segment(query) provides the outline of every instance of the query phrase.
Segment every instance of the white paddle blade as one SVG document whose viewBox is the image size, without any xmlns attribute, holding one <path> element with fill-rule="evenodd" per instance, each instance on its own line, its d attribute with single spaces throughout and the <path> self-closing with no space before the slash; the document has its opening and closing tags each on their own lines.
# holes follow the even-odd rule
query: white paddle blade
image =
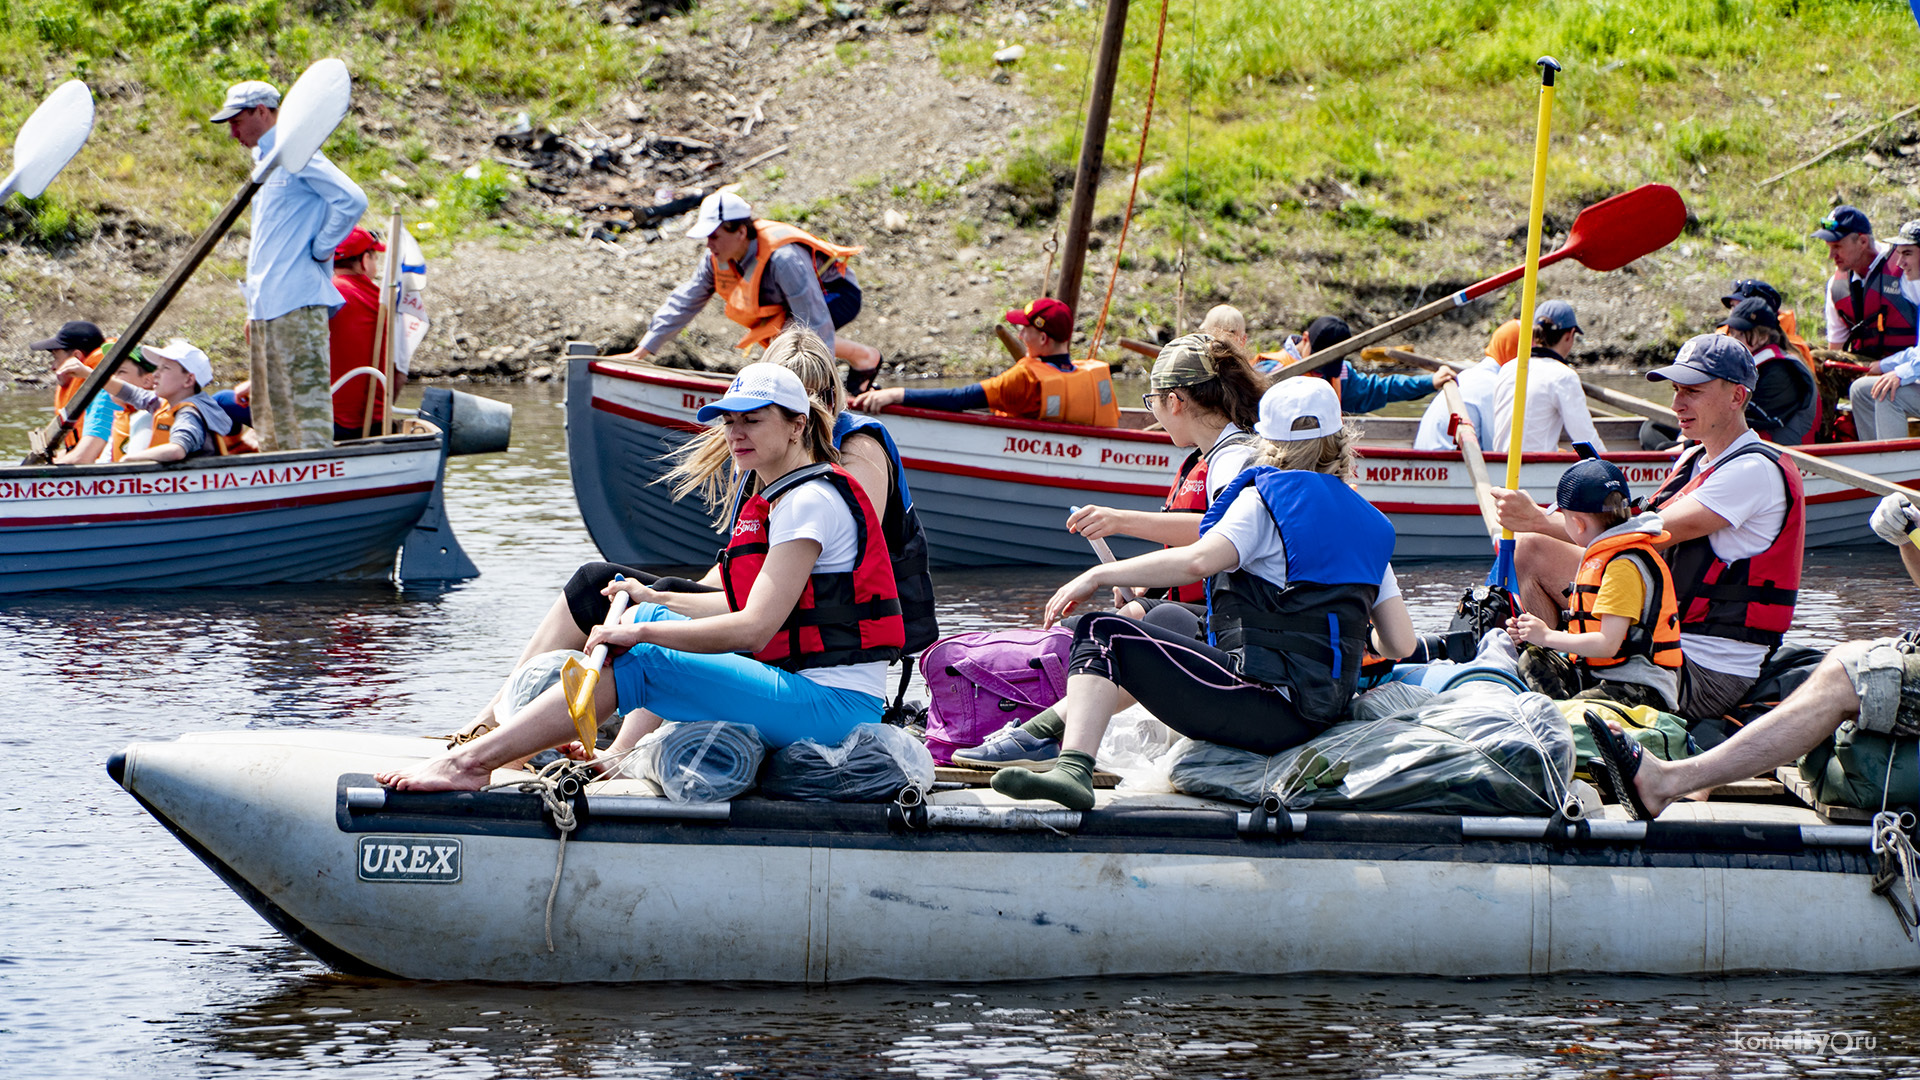
<svg viewBox="0 0 1920 1080">
<path fill-rule="evenodd" d="M 276 165 L 294 174 L 303 169 L 346 115 L 351 101 L 351 81 L 346 64 L 338 58 L 326 58 L 314 63 L 297 79 L 284 98 L 275 123 L 275 143 L 273 151 L 257 165 L 253 173 L 255 182 L 263 181 Z"/>
<path fill-rule="evenodd" d="M 14 148 L 14 171 L 9 177 L 10 189 L 30 198 L 38 197 L 88 140 L 94 124 L 94 102 L 89 88 L 81 80 L 69 80 L 51 93 L 21 127 Z"/>
</svg>

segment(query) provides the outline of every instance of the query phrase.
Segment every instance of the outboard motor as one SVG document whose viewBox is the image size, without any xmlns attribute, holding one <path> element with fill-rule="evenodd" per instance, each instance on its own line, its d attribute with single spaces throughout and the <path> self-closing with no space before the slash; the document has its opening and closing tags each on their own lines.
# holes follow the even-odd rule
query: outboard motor
<svg viewBox="0 0 1920 1080">
<path fill-rule="evenodd" d="M 449 456 L 502 452 L 509 447 L 513 409 L 511 404 L 456 390 L 448 390 L 452 397 L 450 426 L 447 434 Z"/>
</svg>

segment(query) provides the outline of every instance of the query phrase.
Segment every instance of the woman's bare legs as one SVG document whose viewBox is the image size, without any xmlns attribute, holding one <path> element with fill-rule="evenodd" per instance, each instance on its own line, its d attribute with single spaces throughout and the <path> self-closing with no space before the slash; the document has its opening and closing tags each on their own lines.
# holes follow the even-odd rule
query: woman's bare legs
<svg viewBox="0 0 1920 1080">
<path fill-rule="evenodd" d="M 575 732 L 561 685 L 556 684 L 538 696 L 529 706 L 513 715 L 507 722 L 469 742 L 457 745 L 439 756 L 409 768 L 376 774 L 376 782 L 399 791 L 457 791 L 482 789 L 490 780 L 493 770 L 572 740 Z M 595 715 L 602 720 L 611 715 L 617 704 L 612 672 L 604 672 L 596 684 Z"/>
<path fill-rule="evenodd" d="M 583 650 L 588 636 L 577 627 L 564 594 L 557 598 L 538 626 L 514 665 L 515 669 L 536 655 L 557 650 Z M 505 691 L 504 679 L 502 685 L 484 705 L 466 730 L 475 733 L 493 728 L 497 722 L 496 710 Z"/>
</svg>

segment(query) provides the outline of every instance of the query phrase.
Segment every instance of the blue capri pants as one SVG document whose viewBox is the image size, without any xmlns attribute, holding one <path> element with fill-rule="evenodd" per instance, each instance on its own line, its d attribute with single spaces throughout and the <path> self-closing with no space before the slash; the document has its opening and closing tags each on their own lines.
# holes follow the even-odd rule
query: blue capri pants
<svg viewBox="0 0 1920 1080">
<path fill-rule="evenodd" d="M 881 722 L 885 702 L 879 697 L 853 690 L 823 686 L 801 674 L 789 672 L 739 654 L 691 653 L 644 643 L 613 659 L 611 664 L 619 713 L 643 707 L 672 722 L 725 721 L 755 725 L 765 742 L 776 747 L 804 739 L 837 745 L 859 724 Z M 641 603 L 626 613 L 628 623 L 680 621 L 686 618 L 654 603 Z"/>
</svg>

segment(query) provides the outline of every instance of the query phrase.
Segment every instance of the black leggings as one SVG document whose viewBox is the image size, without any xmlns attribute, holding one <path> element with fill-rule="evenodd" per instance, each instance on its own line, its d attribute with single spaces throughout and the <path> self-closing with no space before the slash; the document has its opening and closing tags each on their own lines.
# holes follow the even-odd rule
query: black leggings
<svg viewBox="0 0 1920 1080">
<path fill-rule="evenodd" d="M 1180 735 L 1269 755 L 1296 746 L 1321 733 L 1325 727 L 1301 719 L 1289 700 L 1276 689 L 1243 677 L 1234 666 L 1233 655 L 1173 629 L 1150 625 L 1109 613 L 1085 615 L 1075 628 L 1068 674 L 1090 674 L 1109 680 L 1131 693 L 1147 710 Z"/>
<path fill-rule="evenodd" d="M 663 577 L 642 570 L 606 562 L 590 562 L 578 568 L 563 589 L 566 603 L 578 628 L 585 634 L 604 622 L 610 610 L 611 600 L 600 591 L 618 574 L 657 591 L 691 593 L 718 592 L 716 588 L 683 578 Z"/>
</svg>

